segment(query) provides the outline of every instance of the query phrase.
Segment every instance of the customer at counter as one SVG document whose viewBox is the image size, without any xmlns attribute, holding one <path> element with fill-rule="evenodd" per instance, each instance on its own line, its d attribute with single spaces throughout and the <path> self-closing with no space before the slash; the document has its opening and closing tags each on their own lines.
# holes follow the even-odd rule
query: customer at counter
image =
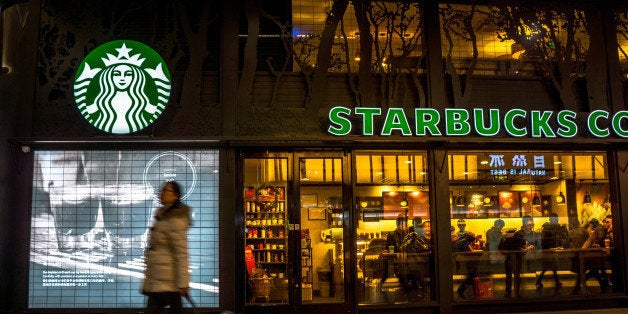
<svg viewBox="0 0 628 314">
<path fill-rule="evenodd" d="M 590 234 L 593 231 L 591 223 L 588 222 L 583 225 L 578 224 L 578 221 L 573 222 L 573 228 L 569 232 L 569 236 L 570 246 L 573 248 L 581 248 L 588 239 Z M 572 265 L 572 270 L 577 274 L 576 279 L 575 287 L 572 294 L 579 294 L 581 291 L 581 281 L 582 276 L 580 264 L 580 260 L 577 256 L 573 258 Z M 590 264 L 585 263 L 582 269 L 586 272 L 590 268 Z"/>
<path fill-rule="evenodd" d="M 613 242 L 612 215 L 607 215 L 604 219 L 602 224 L 597 226 L 592 232 L 587 240 L 582 247 L 584 249 L 592 247 L 603 247 L 610 248 Z M 610 283 L 606 271 L 605 260 L 598 260 L 590 265 L 590 271 L 585 277 L 585 281 L 591 277 L 595 276 L 600 285 L 601 292 L 605 293 L 610 285 Z M 612 259 L 611 263 L 616 263 Z M 612 272 L 615 276 L 615 271 Z"/>
<path fill-rule="evenodd" d="M 558 214 L 554 213 L 550 213 L 549 222 L 543 225 L 541 236 L 541 246 L 543 250 L 558 248 L 565 248 L 569 245 L 567 228 L 559 224 Z M 560 288 L 562 284 L 559 279 L 557 271 L 557 260 L 554 258 L 545 258 L 541 260 L 542 268 L 539 276 L 536 282 L 536 288 L 539 289 L 543 288 L 543 282 L 544 273 L 548 270 L 552 270 L 553 276 L 555 283 L 555 288 Z"/>
<path fill-rule="evenodd" d="M 389 249 L 389 253 L 396 253 L 401 252 L 401 246 L 403 243 L 403 241 L 408 233 L 407 226 L 407 218 L 404 216 L 399 216 L 396 220 L 396 229 L 391 233 L 387 234 L 387 244 L 386 244 Z M 394 252 L 390 252 L 390 248 L 394 246 Z"/>
<path fill-rule="evenodd" d="M 508 298 L 512 296 L 512 284 L 514 276 L 514 282 L 515 296 L 520 298 L 521 276 L 523 256 L 527 251 L 541 248 L 540 236 L 533 230 L 534 224 L 534 219 L 529 215 L 522 217 L 522 225 L 521 229 L 513 233 L 507 233 L 499 245 L 499 249 L 505 256 L 505 266 L 506 278 L 505 297 Z"/>
<path fill-rule="evenodd" d="M 499 244 L 501 241 L 503 235 L 502 230 L 505 225 L 504 220 L 500 219 L 494 220 L 494 225 L 486 233 L 487 243 L 487 247 L 489 251 L 498 251 Z"/>
<path fill-rule="evenodd" d="M 401 251 L 407 253 L 427 253 L 431 252 L 432 243 L 431 242 L 431 225 L 430 221 L 426 221 L 422 223 L 421 228 L 416 228 L 413 230 L 420 230 L 421 234 L 415 231 L 409 232 L 405 238 L 401 247 Z"/>
<path fill-rule="evenodd" d="M 580 225 L 575 222 L 573 228 L 569 230 L 569 234 L 570 246 L 573 248 L 581 248 L 587 240 L 589 236 L 593 229 L 591 223 L 585 223 L 584 225 Z"/>
<path fill-rule="evenodd" d="M 472 252 L 472 246 L 476 239 L 475 235 L 470 232 L 465 230 L 464 220 L 459 220 L 458 225 L 460 231 L 455 236 L 452 236 L 452 248 L 453 252 Z M 478 262 L 473 260 L 465 260 L 466 268 L 466 277 L 463 283 L 458 287 L 457 292 L 459 298 L 464 299 L 465 297 L 465 289 L 469 286 L 473 287 L 474 282 L 474 278 L 477 277 L 478 269 Z M 458 267 L 460 273 L 462 266 L 461 268 L 459 264 Z"/>
<path fill-rule="evenodd" d="M 423 296 L 421 291 L 426 287 L 426 279 L 429 274 L 430 266 L 423 265 L 418 254 L 429 255 L 432 249 L 431 234 L 431 225 L 430 221 L 424 221 L 421 226 L 415 225 L 414 231 L 410 232 L 405 238 L 401 247 L 401 251 L 405 253 L 411 253 L 406 256 L 404 268 L 404 287 L 408 301 L 415 301 Z M 421 231 L 420 234 L 415 231 L 417 230 Z M 413 255 L 412 253 L 418 253 Z"/>
<path fill-rule="evenodd" d="M 414 232 L 418 235 L 422 235 L 423 233 L 422 228 L 422 224 L 423 222 L 421 217 L 414 217 L 412 220 L 412 226 L 408 228 L 408 233 L 410 234 Z"/>
</svg>

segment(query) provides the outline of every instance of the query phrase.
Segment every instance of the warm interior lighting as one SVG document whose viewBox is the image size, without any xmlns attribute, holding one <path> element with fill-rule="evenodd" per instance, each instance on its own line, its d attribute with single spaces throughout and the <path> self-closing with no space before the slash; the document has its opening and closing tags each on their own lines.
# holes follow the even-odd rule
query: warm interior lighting
<svg viewBox="0 0 628 314">
<path fill-rule="evenodd" d="M 592 202 L 591 196 L 588 191 L 588 187 L 587 185 L 586 190 L 583 199 L 583 204 L 591 204 Z"/>
<path fill-rule="evenodd" d="M 465 199 L 463 195 L 459 194 L 458 195 L 456 198 L 455 205 L 458 207 L 464 207 L 465 205 Z"/>
<path fill-rule="evenodd" d="M 361 59 L 360 55 L 360 51 L 358 50 L 355 55 L 354 57 L 354 61 L 357 62 L 359 62 Z"/>
<path fill-rule="evenodd" d="M 366 208 L 368 204 L 366 201 L 362 201 L 360 204 L 360 205 L 362 208 Z"/>
<path fill-rule="evenodd" d="M 519 59 L 521 56 L 525 51 L 525 47 L 522 45 L 517 43 L 513 43 L 511 46 L 511 55 L 513 59 Z"/>
<path fill-rule="evenodd" d="M 408 202 L 406 198 L 403 198 L 400 203 L 401 207 L 406 207 L 408 206 Z"/>
<path fill-rule="evenodd" d="M 559 195 L 556 196 L 556 200 L 557 204 L 565 204 L 565 198 L 562 191 L 561 192 L 560 190 Z"/>
<path fill-rule="evenodd" d="M 537 193 L 534 193 L 532 201 L 532 205 L 535 206 L 539 206 L 541 205 L 541 201 L 540 198 Z"/>
<path fill-rule="evenodd" d="M 489 205 L 491 202 L 491 198 L 489 196 L 485 196 L 483 200 L 483 201 L 485 205 Z"/>
<path fill-rule="evenodd" d="M 589 191 L 587 191 L 584 196 L 583 203 L 586 204 L 591 204 L 592 202 L 590 194 L 587 192 Z"/>
</svg>

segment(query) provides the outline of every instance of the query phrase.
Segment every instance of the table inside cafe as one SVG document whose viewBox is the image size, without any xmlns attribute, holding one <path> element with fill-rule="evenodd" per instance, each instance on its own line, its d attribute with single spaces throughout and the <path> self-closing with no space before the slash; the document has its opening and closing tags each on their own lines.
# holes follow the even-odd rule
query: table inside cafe
<svg viewBox="0 0 628 314">
<path fill-rule="evenodd" d="M 534 250 L 524 253 L 521 274 L 526 276 L 536 278 L 537 274 L 542 268 L 542 261 L 547 260 L 554 260 L 558 266 L 559 276 L 573 278 L 580 277 L 579 284 L 582 291 L 587 291 L 585 278 L 586 272 L 585 265 L 605 265 L 610 271 L 610 249 L 606 248 L 571 249 L 559 249 Z M 382 280 L 395 276 L 403 276 L 409 273 L 419 273 L 428 280 L 431 274 L 429 253 L 383 253 L 379 255 L 381 263 L 375 264 L 371 263 L 366 265 L 366 273 L 382 275 Z M 504 262 L 507 255 L 515 256 L 521 254 L 521 251 L 499 251 L 501 252 L 479 250 L 468 252 L 453 252 L 455 275 L 466 275 L 468 264 L 473 263 L 473 267 L 477 267 L 479 276 L 486 277 L 492 277 L 499 281 L 505 278 L 505 267 Z M 378 265 L 379 269 L 369 269 L 370 265 Z M 571 288 L 576 288 L 573 283 Z"/>
<path fill-rule="evenodd" d="M 610 249 L 606 248 L 569 249 L 555 248 L 557 249 L 533 250 L 523 253 L 517 250 L 513 251 L 483 251 L 457 252 L 453 253 L 457 274 L 462 275 L 466 275 L 466 265 L 473 262 L 478 268 L 478 272 L 479 276 L 502 277 L 499 275 L 504 275 L 505 267 L 504 262 L 507 255 L 514 259 L 518 255 L 522 255 L 523 259 L 521 273 L 533 273 L 536 278 L 536 271 L 541 271 L 543 261 L 553 261 L 557 266 L 558 273 L 563 275 L 571 273 L 572 277 L 579 276 L 580 289 L 587 292 L 585 279 L 586 273 L 585 265 L 606 265 L 606 269 L 610 269 Z"/>
</svg>

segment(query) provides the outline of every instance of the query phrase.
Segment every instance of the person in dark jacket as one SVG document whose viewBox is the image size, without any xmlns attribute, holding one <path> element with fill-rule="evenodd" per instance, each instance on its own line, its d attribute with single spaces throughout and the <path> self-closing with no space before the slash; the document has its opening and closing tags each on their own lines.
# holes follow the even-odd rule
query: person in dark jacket
<svg viewBox="0 0 628 314">
<path fill-rule="evenodd" d="M 391 233 L 387 234 L 387 247 L 394 247 L 394 252 L 388 252 L 390 253 L 401 252 L 401 247 L 405 238 L 408 233 L 407 224 L 407 218 L 404 216 L 399 216 L 396 220 L 396 229 Z"/>
<path fill-rule="evenodd" d="M 522 228 L 514 233 L 507 233 L 499 244 L 499 249 L 505 256 L 505 266 L 506 278 L 505 282 L 506 286 L 505 291 L 505 297 L 511 297 L 511 291 L 513 279 L 514 278 L 515 296 L 520 297 L 520 292 L 521 280 L 520 276 L 522 268 L 523 255 L 528 251 L 540 248 L 540 237 L 533 231 L 534 221 L 530 215 L 527 215 L 522 218 Z"/>
<path fill-rule="evenodd" d="M 146 313 L 160 313 L 161 309 L 170 306 L 170 313 L 180 313 L 182 308 L 181 297 L 187 297 L 190 278 L 189 267 L 187 233 L 190 223 L 190 208 L 180 201 L 181 194 L 180 187 L 175 181 L 164 183 L 160 195 L 160 201 L 163 206 L 158 209 L 154 217 L 155 221 L 150 229 L 149 240 L 145 253 L 145 277 L 142 288 L 143 294 L 148 296 Z"/>
<path fill-rule="evenodd" d="M 422 235 L 423 234 L 422 225 L 423 221 L 421 217 L 414 217 L 412 220 L 413 225 L 412 226 L 408 228 L 408 234 L 415 233 L 418 235 Z"/>
<path fill-rule="evenodd" d="M 498 219 L 494 221 L 494 226 L 489 229 L 486 233 L 487 242 L 487 246 L 489 251 L 497 251 L 498 249 L 499 244 L 502 238 L 502 230 L 505 225 L 505 224 L 504 220 L 500 219 Z"/>
<path fill-rule="evenodd" d="M 594 228 L 589 237 L 582 246 L 583 250 L 591 247 L 609 247 L 613 245 L 613 239 L 612 216 L 608 214 L 604 219 L 602 224 L 598 224 L 597 228 Z M 589 264 L 590 271 L 585 277 L 585 281 L 593 276 L 598 280 L 602 293 L 605 293 L 610 284 L 606 269 L 605 261 L 598 261 Z M 605 241 L 608 240 L 609 246 L 606 246 Z M 615 263 L 615 260 L 610 262 Z M 615 275 L 616 271 L 612 273 Z"/>
<path fill-rule="evenodd" d="M 569 245 L 568 238 L 568 232 L 566 228 L 558 223 L 558 215 L 555 213 L 551 213 L 549 219 L 549 223 L 544 225 L 541 234 L 541 246 L 543 250 L 547 250 L 557 248 L 564 248 Z M 557 273 L 557 260 L 552 258 L 550 258 L 541 260 L 542 268 L 539 277 L 537 278 L 536 285 L 537 289 L 544 287 L 542 282 L 544 274 L 548 269 L 552 270 L 555 283 L 555 288 L 558 288 L 562 286 Z"/>
<path fill-rule="evenodd" d="M 475 240 L 475 236 L 472 232 L 466 231 L 466 221 L 463 219 L 458 219 L 457 224 L 459 231 L 452 238 L 452 248 L 453 252 L 468 252 L 472 251 L 472 245 Z M 476 261 L 466 261 L 466 276 L 465 281 L 461 284 L 457 290 L 457 293 L 460 298 L 465 298 L 464 293 L 468 286 L 473 286 L 473 281 L 477 274 L 478 265 Z"/>
</svg>

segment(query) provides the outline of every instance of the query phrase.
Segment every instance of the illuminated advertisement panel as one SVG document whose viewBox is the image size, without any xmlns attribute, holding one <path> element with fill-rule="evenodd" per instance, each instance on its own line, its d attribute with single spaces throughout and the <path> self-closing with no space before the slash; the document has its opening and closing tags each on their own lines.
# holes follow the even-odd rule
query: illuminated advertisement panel
<svg viewBox="0 0 628 314">
<path fill-rule="evenodd" d="M 198 307 L 218 307 L 219 249 L 218 197 L 219 155 L 217 150 L 180 150 L 35 151 L 34 158 L 32 197 L 29 281 L 29 308 L 143 308 L 147 298 L 141 294 L 144 264 L 144 253 L 155 210 L 160 206 L 158 198 L 161 185 L 165 182 L 174 180 L 181 185 L 182 201 L 192 208 L 192 224 L 188 233 L 191 280 L 190 295 Z"/>
</svg>

